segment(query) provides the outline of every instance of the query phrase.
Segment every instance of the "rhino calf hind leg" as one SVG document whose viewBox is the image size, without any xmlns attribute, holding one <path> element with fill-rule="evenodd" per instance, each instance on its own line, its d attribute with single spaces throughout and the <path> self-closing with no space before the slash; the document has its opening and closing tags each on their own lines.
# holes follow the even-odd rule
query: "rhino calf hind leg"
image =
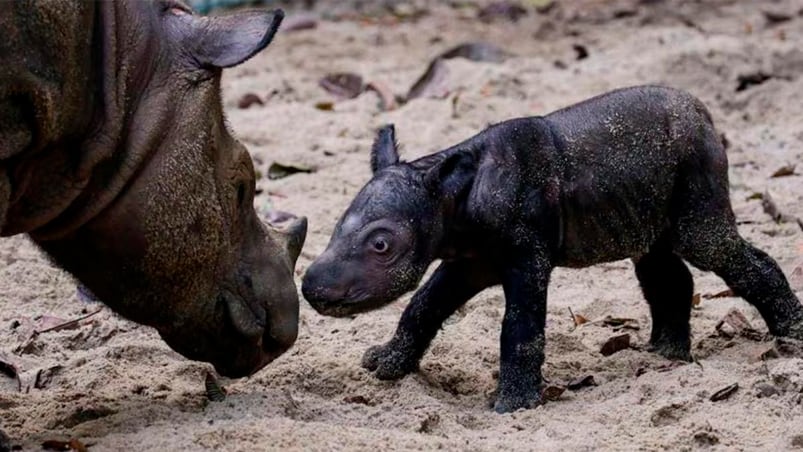
<svg viewBox="0 0 803 452">
<path fill-rule="evenodd" d="M 693 279 L 685 263 L 667 247 L 659 245 L 653 247 L 648 254 L 635 261 L 635 271 L 645 298 L 649 304 L 652 320 L 652 328 L 649 349 L 669 359 L 691 361 L 689 320 L 691 311 L 693 292 Z"/>
<path fill-rule="evenodd" d="M 731 234 L 717 236 L 715 231 L 710 231 L 705 239 L 692 246 L 686 246 L 681 253 L 691 264 L 705 271 L 712 271 L 725 281 L 737 296 L 741 297 L 758 309 L 772 334 L 778 336 L 788 336 L 803 340 L 803 307 L 792 291 L 785 277 L 776 262 L 764 252 L 756 248 L 740 237 L 733 226 Z"/>
</svg>

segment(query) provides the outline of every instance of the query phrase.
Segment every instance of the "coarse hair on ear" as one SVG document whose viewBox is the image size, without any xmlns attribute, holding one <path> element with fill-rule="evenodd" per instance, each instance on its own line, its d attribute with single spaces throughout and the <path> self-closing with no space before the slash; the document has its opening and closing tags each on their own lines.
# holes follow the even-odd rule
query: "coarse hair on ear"
<svg viewBox="0 0 803 452">
<path fill-rule="evenodd" d="M 392 165 L 399 163 L 398 145 L 395 138 L 395 128 L 393 124 L 388 124 L 379 129 L 371 150 L 371 168 L 373 173 Z"/>
<path fill-rule="evenodd" d="M 201 67 L 227 68 L 243 63 L 265 48 L 275 36 L 284 17 L 284 12 L 279 9 L 268 11 L 247 11 L 218 16 L 203 17 L 193 14 L 189 11 L 177 8 L 169 8 L 168 13 L 170 31 L 177 34 L 188 55 Z"/>
</svg>

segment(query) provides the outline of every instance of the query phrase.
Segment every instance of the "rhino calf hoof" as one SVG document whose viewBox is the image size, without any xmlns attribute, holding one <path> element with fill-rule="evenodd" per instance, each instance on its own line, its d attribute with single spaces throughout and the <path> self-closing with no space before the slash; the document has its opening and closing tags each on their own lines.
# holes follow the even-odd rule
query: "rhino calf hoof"
<svg viewBox="0 0 803 452">
<path fill-rule="evenodd" d="M 690 352 L 690 346 L 688 342 L 684 344 L 679 342 L 674 342 L 663 340 L 659 341 L 651 342 L 648 347 L 648 351 L 658 354 L 670 360 L 693 362 L 692 356 Z"/>
<path fill-rule="evenodd" d="M 392 342 L 385 344 L 370 347 L 365 353 L 362 359 L 362 367 L 373 372 L 376 377 L 381 380 L 394 380 L 399 379 L 417 370 L 417 362 L 409 357 L 400 347 L 396 347 Z"/>
<path fill-rule="evenodd" d="M 542 397 L 539 389 L 535 387 L 535 389 L 523 391 L 517 391 L 508 394 L 500 393 L 494 405 L 494 411 L 501 414 L 506 413 L 513 412 L 519 409 L 529 409 L 537 407 L 543 403 Z"/>
</svg>

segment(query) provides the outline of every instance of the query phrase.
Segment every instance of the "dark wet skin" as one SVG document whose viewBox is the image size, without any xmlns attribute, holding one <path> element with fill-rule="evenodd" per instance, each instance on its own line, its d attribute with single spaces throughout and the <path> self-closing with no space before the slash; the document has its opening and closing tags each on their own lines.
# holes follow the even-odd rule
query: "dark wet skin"
<svg viewBox="0 0 803 452">
<path fill-rule="evenodd" d="M 320 314 L 343 316 L 378 308 L 416 287 L 431 261 L 442 259 L 433 276 L 418 289 L 402 316 L 392 340 L 365 352 L 362 364 L 380 379 L 396 379 L 416 370 L 419 362 L 444 320 L 480 290 L 502 284 L 506 305 L 502 328 L 499 386 L 494 410 L 504 413 L 541 404 L 541 369 L 544 359 L 546 296 L 551 270 L 558 266 L 577 268 L 631 257 L 653 320 L 650 349 L 670 359 L 691 360 L 689 322 L 694 283 L 685 261 L 702 270 L 716 272 L 733 291 L 758 309 L 772 334 L 803 340 L 803 308 L 774 260 L 739 236 L 730 202 L 727 157 L 707 111 L 699 101 L 684 92 L 662 87 L 637 87 L 611 92 L 542 117 L 523 118 L 502 122 L 453 147 L 408 163 L 399 161 L 392 125 L 381 130 L 372 150 L 373 179 L 359 193 L 337 225 L 328 248 L 307 271 L 301 288 L 305 297 Z"/>
</svg>

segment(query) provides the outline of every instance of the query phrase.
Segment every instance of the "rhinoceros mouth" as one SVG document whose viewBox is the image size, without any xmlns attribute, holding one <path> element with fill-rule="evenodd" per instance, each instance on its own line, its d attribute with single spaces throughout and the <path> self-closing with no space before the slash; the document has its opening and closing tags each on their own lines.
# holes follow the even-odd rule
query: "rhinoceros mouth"
<svg viewBox="0 0 803 452">
<path fill-rule="evenodd" d="M 394 298 L 388 299 L 380 297 L 376 297 L 369 294 L 353 290 L 348 290 L 343 296 L 338 299 L 332 299 L 323 301 L 307 298 L 311 306 L 320 314 L 332 317 L 347 317 L 379 309 L 389 304 L 395 300 Z"/>
</svg>

